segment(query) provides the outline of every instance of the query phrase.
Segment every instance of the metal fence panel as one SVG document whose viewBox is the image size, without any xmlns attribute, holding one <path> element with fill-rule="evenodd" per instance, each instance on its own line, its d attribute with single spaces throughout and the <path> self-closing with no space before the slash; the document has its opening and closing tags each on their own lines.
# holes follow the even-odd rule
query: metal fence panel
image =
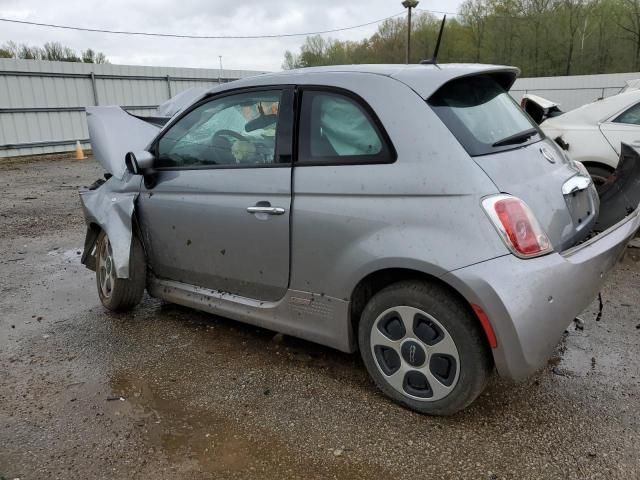
<svg viewBox="0 0 640 480">
<path fill-rule="evenodd" d="M 40 154 L 74 150 L 76 141 L 81 141 L 84 148 L 89 148 L 85 111 L 85 106 L 102 105 L 119 105 L 136 114 L 150 114 L 156 106 L 185 89 L 195 86 L 215 86 L 219 79 L 227 81 L 263 73 L 258 71 L 204 69 L 88 64 L 81 63 L 7 59 L 0 59 L 0 157 Z"/>
</svg>

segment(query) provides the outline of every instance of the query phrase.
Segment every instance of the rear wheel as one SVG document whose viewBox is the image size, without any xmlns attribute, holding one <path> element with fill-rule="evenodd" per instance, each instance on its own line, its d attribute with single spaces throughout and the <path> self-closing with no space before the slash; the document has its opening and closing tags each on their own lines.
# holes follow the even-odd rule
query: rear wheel
<svg viewBox="0 0 640 480">
<path fill-rule="evenodd" d="M 601 165 L 589 164 L 585 166 L 590 175 L 597 190 L 599 192 L 601 188 L 614 170 L 607 166 Z"/>
<path fill-rule="evenodd" d="M 107 234 L 103 231 L 98 237 L 96 245 L 96 278 L 99 297 L 103 306 L 113 311 L 127 311 L 136 306 L 141 300 L 144 292 L 146 281 L 146 263 L 143 249 L 138 238 L 134 235 L 132 239 L 129 272 L 129 278 L 127 279 L 117 277 L 113 256 L 113 250 Z"/>
<path fill-rule="evenodd" d="M 394 284 L 380 291 L 366 305 L 359 324 L 359 346 L 365 366 L 377 385 L 384 393 L 395 401 L 419 412 L 437 415 L 450 415 L 466 407 L 482 392 L 493 369 L 491 354 L 482 330 L 477 321 L 464 302 L 440 285 L 423 282 L 407 281 Z"/>
</svg>

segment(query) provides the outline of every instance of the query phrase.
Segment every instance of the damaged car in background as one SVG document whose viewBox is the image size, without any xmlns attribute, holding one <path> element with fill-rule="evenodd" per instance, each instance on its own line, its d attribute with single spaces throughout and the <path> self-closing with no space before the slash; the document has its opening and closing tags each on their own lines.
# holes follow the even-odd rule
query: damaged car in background
<svg viewBox="0 0 640 480">
<path fill-rule="evenodd" d="M 637 82 L 629 82 L 621 93 L 602 99 L 567 112 L 562 112 L 558 103 L 532 94 L 525 94 L 520 105 L 540 126 L 547 136 L 555 140 L 568 154 L 573 159 L 583 163 L 591 175 L 598 189 L 603 187 L 607 178 L 613 173 L 623 152 L 623 143 L 640 149 L 640 91 L 637 87 Z"/>
<path fill-rule="evenodd" d="M 151 296 L 296 336 L 347 352 L 359 352 L 372 379 L 385 394 L 402 405 L 427 414 L 448 415 L 467 407 L 482 391 L 494 369 L 505 378 L 523 379 L 545 365 L 566 327 L 591 302 L 640 225 L 640 158 L 632 147 L 621 148 L 622 160 L 598 196 L 590 175 L 539 129 L 507 93 L 519 73 L 514 67 L 452 64 L 321 67 L 263 75 L 184 95 L 153 118 L 134 117 L 117 107 L 87 107 L 87 118 L 94 156 L 108 172 L 108 180 L 80 193 L 88 228 L 82 262 L 95 271 L 98 295 L 105 308 L 122 312 L 139 304 L 145 289 Z"/>
</svg>

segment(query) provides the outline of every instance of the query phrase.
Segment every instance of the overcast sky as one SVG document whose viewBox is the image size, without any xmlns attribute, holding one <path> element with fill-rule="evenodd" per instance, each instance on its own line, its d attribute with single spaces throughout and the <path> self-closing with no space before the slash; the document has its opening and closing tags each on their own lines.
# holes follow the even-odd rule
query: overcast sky
<svg viewBox="0 0 640 480">
<path fill-rule="evenodd" d="M 236 2 L 229 0 L 138 0 L 134 2 L 121 0 L 84 1 L 74 0 L 0 0 L 0 17 L 41 22 L 106 29 L 199 35 L 246 35 L 292 33 L 323 30 L 356 25 L 393 15 L 404 10 L 399 0 L 318 0 L 311 2 L 292 0 L 265 1 L 251 0 Z M 39 46 L 48 41 L 58 41 L 79 50 L 91 47 L 106 54 L 112 64 L 218 68 L 218 55 L 222 55 L 224 68 L 235 69 L 280 70 L 285 50 L 298 51 L 305 37 L 235 40 L 203 40 L 143 37 L 72 31 L 0 22 L 0 44 L 9 40 Z M 419 8 L 443 11 L 456 11 L 462 0 L 422 0 Z M 358 40 L 375 33 L 376 25 L 332 34 L 331 38 Z"/>
</svg>

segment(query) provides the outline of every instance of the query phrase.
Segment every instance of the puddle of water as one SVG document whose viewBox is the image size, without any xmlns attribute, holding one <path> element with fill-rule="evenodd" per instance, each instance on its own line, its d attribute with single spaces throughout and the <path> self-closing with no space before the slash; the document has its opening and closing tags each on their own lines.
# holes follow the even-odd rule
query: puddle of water
<svg viewBox="0 0 640 480">
<path fill-rule="evenodd" d="M 161 449 L 172 463 L 180 463 L 184 460 L 195 460 L 202 470 L 213 472 L 226 471 L 230 472 L 247 469 L 253 464 L 265 461 L 273 461 L 275 456 L 259 444 L 253 441 L 227 417 L 216 415 L 215 412 L 188 407 L 181 401 L 170 399 L 158 394 L 146 380 L 132 377 L 121 371 L 112 376 L 110 384 L 115 395 L 122 395 L 131 406 L 131 415 L 136 426 L 144 426 L 150 445 Z M 282 451 L 282 446 L 276 447 L 272 438 L 267 443 L 272 447 Z"/>
<path fill-rule="evenodd" d="M 253 425 L 249 415 L 241 421 L 231 414 L 218 411 L 215 406 L 200 407 L 189 402 L 189 394 L 182 400 L 171 399 L 165 390 L 171 389 L 180 390 L 180 381 L 169 386 L 154 379 L 152 384 L 134 372 L 121 370 L 111 376 L 110 385 L 113 395 L 126 397 L 127 406 L 115 401 L 123 415 L 130 415 L 134 424 L 145 429 L 146 440 L 150 446 L 163 452 L 170 462 L 180 469 L 193 469 L 213 473 L 229 473 L 259 471 L 273 473 L 273 478 L 281 478 L 277 472 L 287 471 L 294 477 L 308 477 L 310 472 L 310 462 L 275 433 Z M 317 470 L 314 466 L 314 473 L 324 470 L 331 476 L 350 478 L 371 478 L 377 474 L 368 465 L 360 466 L 328 457 L 333 463 Z"/>
</svg>

